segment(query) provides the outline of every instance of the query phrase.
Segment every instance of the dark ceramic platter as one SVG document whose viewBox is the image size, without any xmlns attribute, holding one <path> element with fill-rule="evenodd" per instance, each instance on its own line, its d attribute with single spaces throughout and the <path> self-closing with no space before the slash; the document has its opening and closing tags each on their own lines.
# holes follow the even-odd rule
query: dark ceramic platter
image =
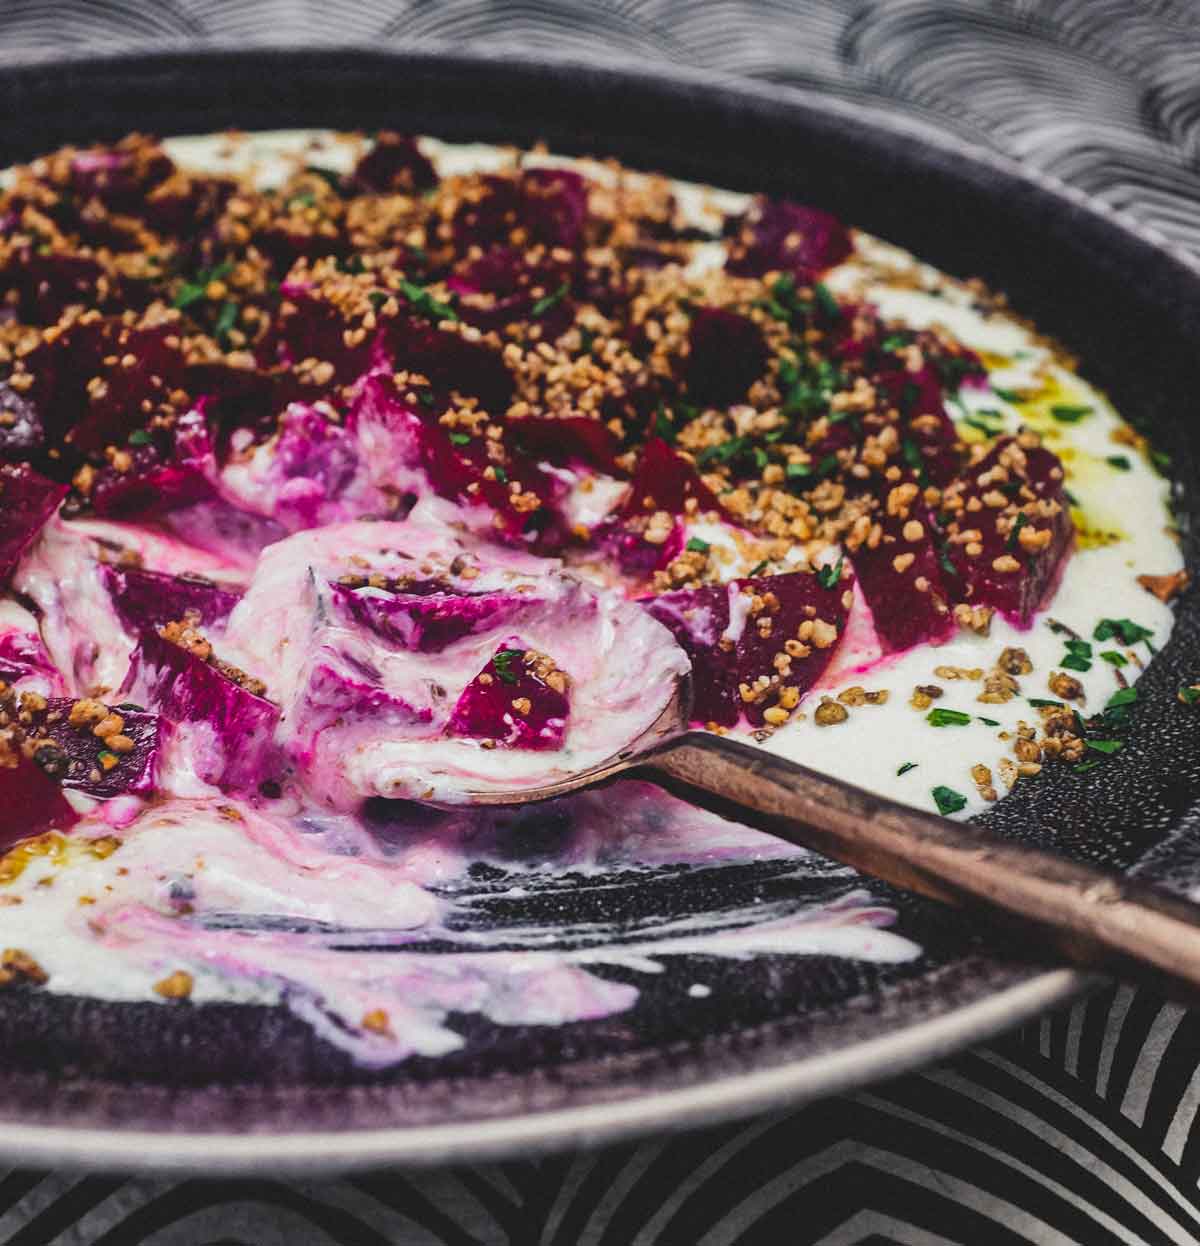
<svg viewBox="0 0 1200 1246">
<path fill-rule="evenodd" d="M 893 1074 L 1013 1023 L 1087 986 L 1081 975 L 1007 957 L 957 914 L 874 887 L 900 910 L 899 928 L 927 949 L 917 963 L 884 969 L 827 957 L 667 958 L 665 974 L 636 978 L 641 1000 L 628 1014 L 560 1027 L 497 1027 L 466 1016 L 452 1022 L 467 1040 L 461 1052 L 365 1073 L 280 1007 L 115 1005 L 43 994 L 6 995 L 0 1008 L 0 1152 L 11 1161 L 208 1170 L 315 1169 L 495 1156 L 674 1127 L 775 1107 Z M 629 164 L 732 188 L 783 193 L 824 207 L 953 273 L 980 276 L 1080 356 L 1082 370 L 1172 457 L 1177 480 L 1195 480 L 1200 379 L 1200 272 L 1184 258 L 1048 180 L 860 110 L 789 91 L 787 101 L 705 76 L 642 77 L 616 69 L 343 49 L 324 52 L 208 51 L 29 66 L 0 71 L 0 166 L 66 142 L 115 137 L 133 128 L 167 134 L 320 125 L 367 129 L 382 125 L 449 138 L 548 143 L 559 151 L 618 156 Z M 1177 704 L 1173 689 L 1200 674 L 1200 614 L 1195 592 L 1182 599 L 1176 632 L 1146 673 L 1121 764 L 1027 783 L 978 821 L 994 831 L 1122 868 L 1141 867 L 1174 887 L 1200 884 L 1200 716 Z M 460 899 L 473 923 L 497 936 L 508 926 L 603 920 L 640 933 L 657 917 L 768 906 L 780 912 L 848 889 L 845 874 L 796 873 L 785 860 L 634 872 L 586 881 L 546 865 L 514 908 L 500 859 L 476 871 Z M 510 837 L 514 861 L 560 832 L 532 815 Z M 1188 566 L 1195 572 L 1194 490 L 1179 497 Z M 701 970 L 713 994 L 697 1000 L 686 989 Z"/>
</svg>

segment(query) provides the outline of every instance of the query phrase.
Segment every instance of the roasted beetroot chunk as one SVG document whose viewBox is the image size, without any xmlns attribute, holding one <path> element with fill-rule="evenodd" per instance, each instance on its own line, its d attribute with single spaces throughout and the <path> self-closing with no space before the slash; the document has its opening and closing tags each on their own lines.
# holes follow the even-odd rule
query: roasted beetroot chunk
<svg viewBox="0 0 1200 1246">
<path fill-rule="evenodd" d="M 1063 487 L 1064 471 L 1056 455 L 1039 446 L 1023 448 L 1014 437 L 1001 438 L 989 453 L 944 492 L 942 508 L 949 552 L 961 581 L 960 600 L 970 606 L 991 606 L 1018 626 L 1029 627 L 1034 613 L 1053 590 L 1073 541 L 1073 528 Z"/>
<path fill-rule="evenodd" d="M 280 707 L 243 684 L 252 683 L 243 676 L 203 659 L 152 631 L 141 634 L 121 695 L 155 710 L 172 723 L 193 725 L 193 755 L 198 775 L 205 781 L 226 788 L 254 789 L 268 777 L 272 739 Z"/>
<path fill-rule="evenodd" d="M 387 193 L 409 193 L 426 189 L 436 183 L 436 174 L 430 162 L 421 152 L 414 138 L 391 131 L 380 131 L 376 137 L 374 145 L 358 162 L 351 177 L 353 184 L 368 191 Z"/>
<path fill-rule="evenodd" d="M 66 830 L 79 820 L 79 816 L 64 796 L 60 785 L 46 773 L 36 761 L 26 758 L 18 752 L 0 760 L 0 852 L 6 851 L 22 839 L 52 830 Z"/>
<path fill-rule="evenodd" d="M 45 431 L 35 406 L 5 381 L 0 381 L 0 412 L 5 416 L 0 425 L 0 460 L 16 461 L 29 459 L 42 450 L 45 444 Z"/>
<path fill-rule="evenodd" d="M 669 629 L 693 662 L 693 721 L 733 726 L 742 714 L 754 725 L 763 724 L 765 711 L 780 704 L 787 710 L 819 679 L 833 655 L 844 626 L 846 611 L 841 599 L 846 587 L 828 577 L 832 586 L 827 588 L 816 574 L 799 572 L 734 581 L 730 586 L 681 590 L 642 600 L 646 610 Z M 781 654 L 788 659 L 781 673 L 775 659 Z"/>
<path fill-rule="evenodd" d="M 49 739 L 62 755 L 49 759 L 39 752 L 35 756 L 62 785 L 102 799 L 127 794 L 148 794 L 155 789 L 157 765 L 166 726 L 157 714 L 123 706 L 113 707 L 66 698 L 49 698 L 46 709 L 33 715 L 33 730 Z M 95 726 L 105 724 L 113 728 L 117 719 L 121 724 L 106 739 L 95 736 Z"/>
<path fill-rule="evenodd" d="M 785 200 L 757 198 L 744 217 L 736 222 L 726 267 L 729 272 L 743 276 L 762 276 L 769 272 L 790 273 L 800 282 L 807 282 L 848 256 L 853 246 L 845 226 L 833 216 L 817 209 Z"/>
<path fill-rule="evenodd" d="M 885 650 L 898 653 L 921 643 L 940 643 L 954 630 L 955 624 L 948 603 L 953 593 L 946 587 L 946 574 L 938 544 L 939 534 L 932 515 L 917 496 L 906 505 L 894 504 L 890 514 L 886 509 L 877 517 L 882 537 L 874 548 L 865 542 L 850 555 L 857 580 L 873 616 L 876 632 Z M 903 498 L 903 491 L 892 496 Z M 952 576 L 949 583 L 958 584 Z"/>
<path fill-rule="evenodd" d="M 490 740 L 502 747 L 542 751 L 561 748 L 570 709 L 564 676 L 547 657 L 524 648 L 515 638 L 499 648 L 481 672 L 467 685 L 456 704 L 447 727 L 448 734 Z"/>
<path fill-rule="evenodd" d="M 22 680 L 35 677 L 48 681 L 54 687 L 60 683 L 58 672 L 37 635 L 18 631 L 10 631 L 0 635 L 0 681 L 12 685 Z"/>
<path fill-rule="evenodd" d="M 241 594 L 198 577 L 180 577 L 162 572 L 104 565 L 102 573 L 120 620 L 127 630 L 135 634 L 159 627 L 194 614 L 197 625 L 206 628 L 221 627 L 240 599 Z"/>
<path fill-rule="evenodd" d="M 752 321 L 741 315 L 719 308 L 702 307 L 693 315 L 689 336 L 689 349 L 685 372 L 689 398 L 705 406 L 722 406 L 741 401 L 754 381 L 762 376 L 766 364 L 767 352 L 761 329 Z"/>
<path fill-rule="evenodd" d="M 455 641 L 513 620 L 526 611 L 542 604 L 534 595 L 499 591 L 468 595 L 435 581 L 396 583 L 394 588 L 353 587 L 339 582 L 331 585 L 333 610 L 344 618 L 371 631 L 390 643 L 410 651 L 439 652 Z"/>
<path fill-rule="evenodd" d="M 67 488 L 45 478 L 28 466 L 23 465 L 0 465 L 0 588 L 6 587 L 22 555 L 58 507 L 67 492 Z"/>
</svg>

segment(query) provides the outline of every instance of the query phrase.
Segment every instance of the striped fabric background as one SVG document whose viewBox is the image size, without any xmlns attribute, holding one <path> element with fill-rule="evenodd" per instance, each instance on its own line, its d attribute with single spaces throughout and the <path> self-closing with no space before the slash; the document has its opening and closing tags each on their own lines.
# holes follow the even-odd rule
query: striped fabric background
<svg viewBox="0 0 1200 1246">
<path fill-rule="evenodd" d="M 1122 986 L 926 1072 L 775 1118 L 583 1155 L 417 1174 L 386 1172 L 335 1182 L 133 1180 L 13 1170 L 0 1176 L 0 1246 L 731 1246 L 736 1243 L 1054 1244 L 1092 1246 L 1200 1242 L 1200 1015 Z M 0 7 L 0 52 L 7 60 L 191 41 L 458 45 L 708 67 L 870 102 L 987 145 L 1053 173 L 1200 254 L 1200 4 L 1183 0 L 528 0 L 104 0 L 9 0 Z"/>
</svg>

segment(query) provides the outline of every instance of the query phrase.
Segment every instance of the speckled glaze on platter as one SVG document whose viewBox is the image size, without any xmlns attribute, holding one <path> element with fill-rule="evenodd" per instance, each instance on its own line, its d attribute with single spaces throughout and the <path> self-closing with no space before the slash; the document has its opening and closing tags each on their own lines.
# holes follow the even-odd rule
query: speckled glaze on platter
<svg viewBox="0 0 1200 1246">
<path fill-rule="evenodd" d="M 703 964 L 711 996 L 691 996 L 696 958 L 674 956 L 626 1014 L 558 1027 L 499 1027 L 464 1018 L 461 1051 L 373 1072 L 360 1069 L 284 1010 L 225 1004 L 173 1009 L 30 994 L 6 995 L 0 1015 L 5 1068 L 0 1080 L 4 1152 L 21 1161 L 224 1171 L 257 1167 L 326 1168 L 473 1158 L 657 1130 L 781 1105 L 892 1074 L 1017 1021 L 1086 985 L 1079 976 L 1001 957 L 982 934 L 957 915 L 874 887 L 901 914 L 897 927 L 927 949 L 919 961 L 881 968 L 814 956 Z M 818 204 L 956 274 L 981 276 L 1081 357 L 1081 371 L 1172 456 L 1175 479 L 1195 480 L 1194 395 L 1200 391 L 1200 275 L 1181 256 L 1081 202 L 1075 194 L 984 157 L 819 98 L 787 102 L 700 76 L 644 79 L 616 70 L 346 50 L 321 53 L 208 51 L 12 69 L 0 74 L 0 164 L 67 142 L 114 137 L 133 128 L 175 133 L 317 124 L 370 128 L 381 123 L 449 138 L 548 142 L 554 149 L 616 156 L 634 165 L 724 186 L 788 194 Z M 1200 721 L 1172 696 L 1200 665 L 1200 618 L 1193 593 L 1181 600 L 1173 638 L 1147 671 L 1120 766 L 1027 785 L 980 820 L 995 831 L 1124 868 L 1138 865 L 1182 890 L 1200 885 L 1194 845 L 1200 781 Z M 480 870 L 465 900 L 480 928 L 578 922 L 596 914 L 626 933 L 650 916 L 801 902 L 846 888 L 846 876 L 796 875 L 791 862 L 760 862 L 587 879 L 547 871 L 515 906 L 497 869 Z M 1179 509 L 1189 567 L 1194 567 L 1193 496 L 1185 491 Z"/>
</svg>

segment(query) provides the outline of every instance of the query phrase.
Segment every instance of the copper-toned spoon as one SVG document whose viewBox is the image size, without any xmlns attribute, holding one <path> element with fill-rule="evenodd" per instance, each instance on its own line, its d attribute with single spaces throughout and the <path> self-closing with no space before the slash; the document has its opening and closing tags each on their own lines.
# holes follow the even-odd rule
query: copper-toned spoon
<svg viewBox="0 0 1200 1246">
<path fill-rule="evenodd" d="M 806 847 L 901 888 L 977 913 L 1018 939 L 1026 955 L 1111 971 L 1130 979 L 1155 979 L 1174 993 L 1194 997 L 1200 989 L 1200 906 L 1144 883 L 983 833 L 971 826 L 919 811 L 726 737 L 688 729 L 689 681 L 683 680 L 657 722 L 631 746 L 608 761 L 536 788 L 471 792 L 467 798 L 478 805 L 506 805 L 551 799 L 623 776 L 649 780 L 692 803 Z"/>
</svg>

